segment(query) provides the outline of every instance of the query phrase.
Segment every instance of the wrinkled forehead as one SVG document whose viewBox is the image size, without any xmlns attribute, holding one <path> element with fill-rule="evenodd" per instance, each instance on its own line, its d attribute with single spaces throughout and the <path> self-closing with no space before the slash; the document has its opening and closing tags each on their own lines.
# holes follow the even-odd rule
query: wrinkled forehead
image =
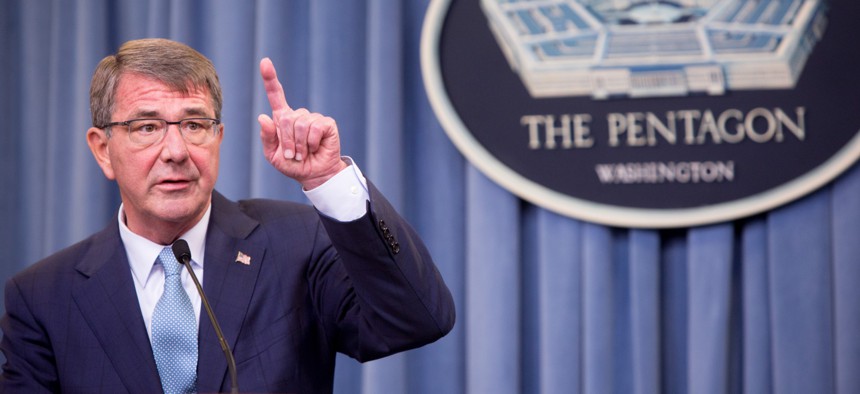
<svg viewBox="0 0 860 394">
<path fill-rule="evenodd" d="M 189 83 L 174 83 L 138 73 L 129 73 L 121 76 L 116 90 L 116 100 L 112 115 L 147 117 L 182 116 L 193 116 L 214 117 L 214 111 L 212 99 L 209 90 L 204 86 L 195 86 Z"/>
</svg>

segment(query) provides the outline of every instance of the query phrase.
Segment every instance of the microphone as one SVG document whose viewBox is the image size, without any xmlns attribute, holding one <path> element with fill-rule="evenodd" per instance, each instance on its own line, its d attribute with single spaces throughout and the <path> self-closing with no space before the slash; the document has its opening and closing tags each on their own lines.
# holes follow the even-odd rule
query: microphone
<svg viewBox="0 0 860 394">
<path fill-rule="evenodd" d="M 238 394 L 237 374 L 235 360 L 231 350 L 223 335 L 219 324 L 212 310 L 202 287 L 191 266 L 191 254 L 189 246 L 185 240 L 179 238 L 172 246 L 172 250 L 177 260 L 185 266 L 197 289 L 202 301 L 204 307 L 214 329 L 226 358 L 231 379 L 231 393 Z"/>
</svg>

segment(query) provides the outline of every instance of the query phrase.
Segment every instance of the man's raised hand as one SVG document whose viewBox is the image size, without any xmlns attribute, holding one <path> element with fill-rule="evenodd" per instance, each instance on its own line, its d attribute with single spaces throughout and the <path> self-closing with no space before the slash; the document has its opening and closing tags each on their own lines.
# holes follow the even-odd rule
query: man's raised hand
<svg viewBox="0 0 860 394">
<path fill-rule="evenodd" d="M 333 118 L 317 113 L 313 113 L 304 108 L 293 110 L 287 102 L 282 86 L 279 81 L 273 64 L 269 58 L 263 58 L 260 64 L 260 70 L 266 92 L 272 111 L 272 117 L 262 114 L 257 117 L 261 127 L 261 137 L 264 154 L 268 161 L 283 174 L 298 181 L 305 190 L 310 190 L 322 184 L 348 165 L 340 157 L 340 143 L 337 125 Z"/>
</svg>

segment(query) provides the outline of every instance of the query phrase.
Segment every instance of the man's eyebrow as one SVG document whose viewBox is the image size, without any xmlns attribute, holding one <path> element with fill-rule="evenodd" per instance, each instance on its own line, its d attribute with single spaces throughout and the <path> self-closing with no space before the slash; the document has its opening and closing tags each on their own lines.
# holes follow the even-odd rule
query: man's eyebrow
<svg viewBox="0 0 860 394">
<path fill-rule="evenodd" d="M 152 110 L 139 110 L 135 112 L 130 115 L 134 118 L 152 118 L 160 116 L 158 115 L 160 114 L 156 111 Z"/>
<path fill-rule="evenodd" d="M 190 108 L 186 108 L 184 112 L 186 116 L 191 116 L 210 117 L 214 115 L 210 115 L 208 111 L 204 108 L 198 107 L 194 107 Z"/>
</svg>

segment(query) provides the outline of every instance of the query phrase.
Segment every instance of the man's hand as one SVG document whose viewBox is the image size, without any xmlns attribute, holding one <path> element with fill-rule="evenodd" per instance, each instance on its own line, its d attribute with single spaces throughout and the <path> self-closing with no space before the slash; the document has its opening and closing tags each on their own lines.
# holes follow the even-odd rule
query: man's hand
<svg viewBox="0 0 860 394">
<path fill-rule="evenodd" d="M 340 143 L 337 125 L 333 118 L 317 113 L 312 113 L 304 108 L 293 110 L 287 103 L 283 89 L 277 77 L 275 69 L 270 59 L 264 57 L 260 64 L 260 70 L 269 102 L 272 109 L 272 116 L 261 114 L 258 118 L 261 128 L 261 137 L 264 154 L 268 161 L 283 174 L 298 181 L 305 190 L 310 190 L 322 184 L 347 166 L 340 156 Z"/>
</svg>

